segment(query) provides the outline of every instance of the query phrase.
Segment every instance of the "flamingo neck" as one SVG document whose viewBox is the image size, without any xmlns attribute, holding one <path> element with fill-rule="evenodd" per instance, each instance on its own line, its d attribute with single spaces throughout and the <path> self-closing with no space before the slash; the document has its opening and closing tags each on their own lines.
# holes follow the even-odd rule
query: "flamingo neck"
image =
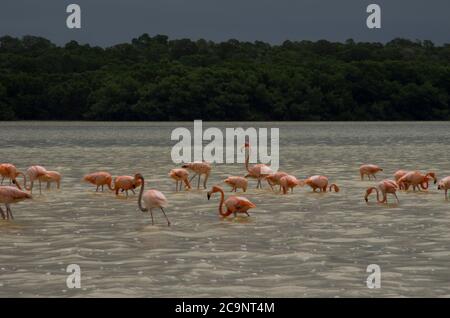
<svg viewBox="0 0 450 318">
<path fill-rule="evenodd" d="M 385 200 L 384 201 L 385 191 L 381 191 L 383 192 L 383 200 L 380 200 L 380 193 L 379 195 L 380 190 L 377 188 L 379 187 L 375 188 L 377 195 L 377 200 L 379 203 L 383 203 Z"/>
<path fill-rule="evenodd" d="M 138 203 L 139 209 L 143 212 L 148 212 L 148 209 L 143 207 L 142 204 L 142 197 L 144 189 L 144 180 L 142 177 L 137 179 L 140 179 L 142 183 L 141 186 L 140 192 L 139 194 Z"/>
<path fill-rule="evenodd" d="M 249 148 L 247 152 L 247 148 L 245 151 L 246 151 L 245 166 L 247 171 L 250 173 L 249 166 L 249 164 L 250 150 Z"/>
<path fill-rule="evenodd" d="M 229 215 L 228 213 L 227 215 L 227 212 L 223 210 L 224 200 L 224 193 L 222 189 L 219 189 L 219 190 L 221 197 L 219 205 L 219 213 L 220 215 L 225 217 Z"/>
<path fill-rule="evenodd" d="M 115 185 L 113 188 L 112 183 L 113 182 L 111 178 L 107 184 L 107 185 L 109 189 L 109 190 L 114 191 L 115 191 Z"/>
</svg>

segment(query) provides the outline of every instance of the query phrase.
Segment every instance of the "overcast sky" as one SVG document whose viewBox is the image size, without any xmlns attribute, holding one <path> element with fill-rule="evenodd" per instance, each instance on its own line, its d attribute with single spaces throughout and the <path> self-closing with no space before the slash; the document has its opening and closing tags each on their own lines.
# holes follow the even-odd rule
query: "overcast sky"
<svg viewBox="0 0 450 318">
<path fill-rule="evenodd" d="M 232 38 L 248 41 L 260 40 L 277 44 L 287 40 L 313 40 L 326 39 L 332 41 L 344 41 L 349 38 L 361 41 L 378 41 L 385 42 L 397 37 L 403 37 L 411 39 L 431 40 L 436 43 L 450 43 L 450 0 L 299 0 L 70 0 L 0 0 L 0 35 L 22 36 L 27 34 L 43 36 L 58 44 L 62 44 L 72 40 L 95 45 L 107 46 L 129 41 L 143 33 L 167 35 L 171 38 L 188 38 L 195 39 L 204 38 L 209 40 L 220 41 Z M 366 6 L 372 3 L 378 3 L 382 8 L 382 30 L 369 30 L 366 26 Z M 71 3 L 80 4 L 82 11 L 82 30 L 69 30 L 66 26 L 66 6 Z"/>
</svg>

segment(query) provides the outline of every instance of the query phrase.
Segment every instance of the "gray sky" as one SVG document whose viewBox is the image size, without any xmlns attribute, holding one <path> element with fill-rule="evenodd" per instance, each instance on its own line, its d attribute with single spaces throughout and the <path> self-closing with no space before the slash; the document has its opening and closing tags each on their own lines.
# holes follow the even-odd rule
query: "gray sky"
<svg viewBox="0 0 450 318">
<path fill-rule="evenodd" d="M 360 41 L 376 41 L 385 42 L 397 37 L 403 37 L 411 39 L 431 40 L 436 43 L 450 43 L 450 0 L 284 0 L 70 0 L 0 0 L 0 35 L 22 36 L 27 34 L 43 36 L 58 44 L 62 44 L 72 40 L 95 45 L 107 46 L 129 41 L 143 33 L 167 35 L 171 38 L 187 38 L 220 41 L 232 38 L 248 41 L 260 40 L 277 44 L 287 40 L 313 40 L 326 39 L 332 41 L 343 41 L 350 38 Z M 365 22 L 367 17 L 366 8 L 369 3 L 376 3 L 382 6 L 382 30 L 368 30 Z M 82 11 L 82 30 L 69 30 L 66 26 L 66 6 L 71 3 L 80 4 Z"/>
</svg>

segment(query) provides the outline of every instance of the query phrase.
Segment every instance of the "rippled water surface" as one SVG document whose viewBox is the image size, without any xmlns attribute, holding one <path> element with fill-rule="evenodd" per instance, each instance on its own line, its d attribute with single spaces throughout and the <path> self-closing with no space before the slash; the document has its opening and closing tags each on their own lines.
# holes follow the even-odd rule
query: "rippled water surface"
<svg viewBox="0 0 450 318">
<path fill-rule="evenodd" d="M 54 123 L 20 122 L 16 123 L 0 123 L 1 162 L 12 162 L 22 171 L 35 163 L 64 174 L 61 189 L 35 193 L 33 200 L 13 205 L 14 221 L 0 221 L 0 296 L 127 297 L 251 296 L 272 297 L 335 297 L 450 296 L 450 204 L 433 184 L 425 193 L 399 192 L 400 205 L 366 204 L 363 199 L 364 189 L 375 182 L 359 180 L 358 169 L 360 164 L 369 162 L 381 165 L 384 169 L 378 178 L 389 177 L 399 168 L 437 171 L 438 177 L 450 175 L 450 123 L 252 123 L 257 127 L 280 127 L 280 169 L 302 178 L 315 174 L 324 174 L 343 189 L 338 193 L 314 194 L 307 188 L 296 188 L 294 194 L 285 196 L 270 192 L 266 183 L 263 190 L 255 190 L 256 183 L 252 180 L 246 196 L 257 205 L 248 218 L 221 220 L 217 214 L 218 197 L 207 200 L 205 190 L 174 193 L 174 184 L 166 175 L 174 165 L 170 159 L 172 129 L 181 126 L 192 127 L 192 123 Z M 156 224 L 152 227 L 149 215 L 137 210 L 137 196 L 116 198 L 111 192 L 95 193 L 93 186 L 80 182 L 83 174 L 104 169 L 115 175 L 142 173 L 146 178 L 146 185 L 163 191 L 170 202 L 167 212 L 173 224 L 168 228 L 161 213 L 155 213 Z M 227 175 L 244 175 L 243 164 L 214 165 L 209 184 L 220 183 Z M 369 264 L 379 264 L 382 272 L 381 289 L 373 290 L 366 287 L 366 269 Z M 68 289 L 66 267 L 70 264 L 80 264 L 82 273 L 81 289 Z M 208 123 L 221 128 L 243 126 L 236 123 Z"/>
</svg>

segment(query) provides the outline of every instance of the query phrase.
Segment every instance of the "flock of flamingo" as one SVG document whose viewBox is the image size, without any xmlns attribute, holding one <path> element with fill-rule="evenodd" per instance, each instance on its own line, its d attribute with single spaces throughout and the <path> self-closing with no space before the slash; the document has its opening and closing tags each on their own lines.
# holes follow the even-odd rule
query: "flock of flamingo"
<svg viewBox="0 0 450 318">
<path fill-rule="evenodd" d="M 34 182 L 38 181 L 40 194 L 42 192 L 41 183 L 46 181 L 48 190 L 54 182 L 59 189 L 61 178 L 61 174 L 55 171 L 50 171 L 41 166 L 36 165 L 28 168 L 25 173 L 18 171 L 14 164 L 4 163 L 0 165 L 1 184 L 0 189 L 0 202 L 6 206 L 6 213 L 0 206 L 1 219 L 13 219 L 10 205 L 27 199 L 31 200 Z M 245 168 L 248 173 L 244 176 L 230 176 L 223 181 L 231 187 L 231 192 L 235 192 L 239 189 L 246 193 L 248 186 L 248 178 L 257 179 L 257 189 L 262 187 L 262 180 L 266 181 L 273 191 L 277 191 L 273 186 L 279 186 L 278 191 L 288 195 L 295 187 L 309 185 L 314 192 L 340 191 L 339 187 L 334 183 L 329 185 L 329 181 L 327 177 L 319 175 L 312 176 L 304 180 L 297 179 L 296 177 L 285 172 L 273 172 L 269 166 L 262 164 L 249 165 L 250 144 L 246 143 L 243 147 L 246 152 Z M 135 193 L 135 189 L 139 187 L 138 207 L 143 212 L 149 212 L 154 225 L 153 209 L 160 209 L 170 227 L 170 222 L 163 208 L 167 206 L 168 201 L 162 192 L 154 189 L 144 191 L 144 177 L 139 173 L 134 176 L 118 176 L 113 179 L 109 172 L 96 172 L 84 176 L 83 180 L 96 186 L 96 191 L 104 191 L 104 186 L 118 195 L 124 191 L 128 198 L 128 191 Z M 447 193 L 450 188 L 450 176 L 444 178 L 438 182 L 434 172 L 423 173 L 415 171 L 398 170 L 394 175 L 395 180 L 386 179 L 367 189 L 364 198 L 367 203 L 371 193 L 376 192 L 377 203 L 387 203 L 387 194 L 392 194 L 399 203 L 396 190 L 408 190 L 411 186 L 414 191 L 428 190 L 429 181 L 433 180 L 439 190 L 445 190 L 445 199 L 448 199 Z M 207 189 L 207 182 L 211 172 L 211 166 L 207 161 L 189 163 L 170 171 L 169 175 L 175 182 L 175 192 L 181 191 L 184 183 L 185 190 L 192 189 L 191 182 L 197 177 L 197 189 L 200 189 L 201 178 L 203 175 L 203 188 Z M 225 195 L 222 187 L 215 185 L 207 193 L 208 201 L 214 193 L 220 193 L 219 213 L 222 217 L 235 216 L 239 213 L 249 215 L 248 210 L 257 206 L 244 196 L 229 196 L 225 201 Z M 361 180 L 366 176 L 369 180 L 376 179 L 376 174 L 384 170 L 377 165 L 365 164 L 359 168 Z M 5 178 L 9 179 L 10 186 L 2 186 Z M 23 179 L 23 189 L 17 179 L 20 175 Z M 27 187 L 27 180 L 31 183 Z M 193 176 L 189 177 L 192 171 Z"/>
</svg>

